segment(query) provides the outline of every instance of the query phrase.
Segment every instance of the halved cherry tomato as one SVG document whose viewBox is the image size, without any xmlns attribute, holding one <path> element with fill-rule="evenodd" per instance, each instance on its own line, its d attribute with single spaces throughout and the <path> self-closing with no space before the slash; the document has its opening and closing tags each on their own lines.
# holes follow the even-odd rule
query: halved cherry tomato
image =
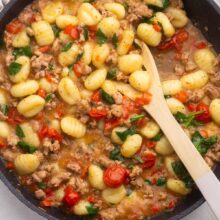
<svg viewBox="0 0 220 220">
<path fill-rule="evenodd" d="M 96 102 L 100 102 L 101 101 L 101 97 L 100 92 L 101 91 L 97 90 L 92 94 L 91 99 L 91 101 Z"/>
<path fill-rule="evenodd" d="M 142 166 L 142 168 L 146 169 L 150 168 L 154 166 L 156 161 L 156 155 L 153 153 L 150 152 L 148 153 L 142 158 L 144 162 Z"/>
<path fill-rule="evenodd" d="M 17 19 L 15 20 L 14 20 L 7 25 L 6 28 L 7 31 L 12 34 L 16 34 L 20 32 L 21 32 L 24 27 L 24 25 Z"/>
<path fill-rule="evenodd" d="M 64 33 L 69 35 L 71 37 L 76 40 L 77 39 L 79 38 L 79 32 L 76 26 L 70 25 L 69 25 L 64 29 Z"/>
<path fill-rule="evenodd" d="M 176 50 L 180 50 L 182 46 L 183 43 L 188 40 L 189 36 L 189 33 L 185 30 L 181 30 L 175 34 L 170 40 L 163 42 L 158 46 L 158 49 L 162 50 L 166 50 L 175 48 Z"/>
<path fill-rule="evenodd" d="M 139 97 L 135 99 L 135 104 L 137 107 L 141 107 L 150 103 L 152 96 L 150 93 L 146 92 L 141 96 L 143 97 Z"/>
<path fill-rule="evenodd" d="M 201 111 L 203 112 L 195 117 L 197 121 L 204 123 L 208 123 L 208 122 L 212 121 L 211 116 L 209 112 L 209 106 L 203 103 L 201 103 L 197 105 L 196 110 L 197 112 Z"/>
<path fill-rule="evenodd" d="M 103 178 L 105 185 L 112 188 L 116 188 L 123 184 L 128 176 L 128 172 L 125 168 L 118 164 L 114 164 L 112 165 L 111 165 L 106 169 L 104 173 Z"/>
<path fill-rule="evenodd" d="M 80 198 L 80 197 L 79 193 L 75 192 L 73 188 L 74 187 L 68 186 L 64 189 L 65 194 L 63 200 L 63 202 L 66 206 L 71 207 L 75 205 L 79 202 Z"/>
<path fill-rule="evenodd" d="M 73 65 L 73 70 L 76 76 L 79 77 L 81 76 L 82 72 L 82 68 L 80 64 L 78 63 L 77 63 Z"/>
<path fill-rule="evenodd" d="M 174 96 L 181 102 L 184 103 L 186 103 L 188 99 L 188 96 L 186 92 L 184 91 L 182 91 L 178 93 Z"/>
<path fill-rule="evenodd" d="M 6 147 L 6 143 L 5 139 L 1 138 L 0 139 L 0 149 L 5 148 Z"/>
<path fill-rule="evenodd" d="M 37 95 L 42 96 L 40 97 L 45 98 L 47 93 L 46 92 L 45 90 L 40 88 L 37 92 Z"/>
<path fill-rule="evenodd" d="M 196 105 L 192 103 L 189 103 L 187 106 L 187 108 L 189 112 L 193 112 L 196 111 Z"/>
<path fill-rule="evenodd" d="M 199 41 L 201 42 L 197 42 L 195 45 L 195 47 L 199 49 L 203 49 L 207 47 L 207 43 L 203 41 Z"/>
<path fill-rule="evenodd" d="M 50 50 L 50 46 L 44 46 L 39 48 L 38 47 L 38 51 L 42 52 L 40 53 L 45 53 L 49 51 Z"/>
<path fill-rule="evenodd" d="M 161 32 L 161 26 L 159 24 L 155 23 L 154 25 L 153 23 L 153 27 L 155 31 L 160 32 Z"/>
<path fill-rule="evenodd" d="M 97 108 L 92 108 L 88 113 L 90 117 L 95 118 L 93 119 L 98 119 L 105 118 L 107 115 L 107 110 L 103 109 L 104 110 L 95 109 Z"/>
<path fill-rule="evenodd" d="M 8 116 L 8 120 L 7 118 L 8 123 L 13 125 L 18 124 L 19 124 L 25 121 L 25 118 L 18 112 L 16 107 L 12 107 L 9 109 Z"/>
</svg>

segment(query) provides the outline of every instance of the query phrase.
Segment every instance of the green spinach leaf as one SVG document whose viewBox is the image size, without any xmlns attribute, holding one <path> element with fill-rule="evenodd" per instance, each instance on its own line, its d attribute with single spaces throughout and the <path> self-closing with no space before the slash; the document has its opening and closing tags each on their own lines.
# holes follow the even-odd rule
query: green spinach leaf
<svg viewBox="0 0 220 220">
<path fill-rule="evenodd" d="M 90 204 L 89 206 L 86 206 L 87 211 L 89 215 L 96 215 L 98 213 L 99 209 L 100 208 L 93 206 L 95 205 Z"/>
<path fill-rule="evenodd" d="M 115 147 L 110 153 L 109 157 L 111 160 L 115 160 L 122 161 L 123 163 L 124 159 L 122 155 L 121 156 L 120 148 L 117 146 L 115 146 Z"/>
<path fill-rule="evenodd" d="M 31 153 L 31 154 L 35 152 L 37 149 L 34 145 L 27 143 L 23 141 L 19 141 L 18 144 L 18 145 L 24 152 Z"/>
<path fill-rule="evenodd" d="M 64 52 L 68 51 L 72 46 L 74 44 L 72 42 L 68 42 L 68 44 L 67 42 L 63 49 L 63 53 Z"/>
<path fill-rule="evenodd" d="M 116 133 L 121 140 L 124 141 L 126 140 L 129 135 L 137 134 L 136 133 L 136 128 L 133 126 L 132 126 L 126 130 L 122 132 L 118 132 L 120 131 L 116 132 Z"/>
<path fill-rule="evenodd" d="M 20 138 L 24 138 L 25 136 L 25 135 L 21 127 L 19 126 L 21 125 L 17 125 L 16 128 L 16 135 Z"/>
<path fill-rule="evenodd" d="M 14 76 L 15 75 L 21 70 L 22 66 L 20 63 L 13 62 L 9 65 L 8 69 L 9 73 L 9 75 Z"/>
<path fill-rule="evenodd" d="M 102 89 L 100 92 L 101 92 L 101 96 L 103 100 L 104 101 L 108 104 L 114 104 L 115 102 L 112 96 L 111 96 Z"/>
<path fill-rule="evenodd" d="M 117 48 L 118 44 L 118 38 L 116 34 L 114 34 L 112 38 L 112 43 L 115 48 Z"/>
<path fill-rule="evenodd" d="M 102 29 L 98 29 L 98 31 L 96 33 L 96 37 L 98 44 L 102 45 L 103 44 L 107 41 L 107 36 L 100 30 Z"/>
<path fill-rule="evenodd" d="M 113 68 L 109 70 L 107 74 L 107 79 L 115 79 L 117 75 L 117 70 L 118 72 L 117 68 Z"/>
<path fill-rule="evenodd" d="M 130 120 L 132 122 L 138 121 L 139 120 L 145 117 L 145 115 L 143 114 L 139 114 L 141 115 L 136 115 L 131 117 Z"/>
<path fill-rule="evenodd" d="M 24 56 L 31 57 L 32 55 L 32 50 L 30 46 L 25 46 L 27 47 L 15 48 L 14 49 L 12 53 L 15 57 L 16 58 L 20 56 Z"/>
</svg>

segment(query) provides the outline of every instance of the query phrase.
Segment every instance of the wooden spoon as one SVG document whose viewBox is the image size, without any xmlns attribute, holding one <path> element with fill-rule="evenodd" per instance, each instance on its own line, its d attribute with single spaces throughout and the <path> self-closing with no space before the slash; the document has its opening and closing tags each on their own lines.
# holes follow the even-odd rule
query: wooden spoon
<svg viewBox="0 0 220 220">
<path fill-rule="evenodd" d="M 143 63 L 146 69 L 151 75 L 152 81 L 152 85 L 150 89 L 150 93 L 152 94 L 152 100 L 149 105 L 144 106 L 145 110 L 150 114 L 159 125 L 173 147 L 175 151 L 185 166 L 213 211 L 218 219 L 220 220 L 220 183 L 214 174 L 190 140 L 176 120 L 171 113 L 164 98 L 164 95 L 161 86 L 159 74 L 153 57 L 149 49 L 143 42 L 141 46 L 142 47 Z"/>
</svg>

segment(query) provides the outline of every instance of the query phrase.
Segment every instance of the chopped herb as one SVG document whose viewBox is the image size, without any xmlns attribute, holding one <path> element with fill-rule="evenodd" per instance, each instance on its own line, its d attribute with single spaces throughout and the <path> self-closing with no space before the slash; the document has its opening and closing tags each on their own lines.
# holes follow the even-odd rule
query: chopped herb
<svg viewBox="0 0 220 220">
<path fill-rule="evenodd" d="M 104 101 L 109 104 L 114 104 L 115 102 L 112 96 L 111 96 L 102 89 L 100 92 L 101 92 L 101 96 L 103 100 Z"/>
<path fill-rule="evenodd" d="M 48 68 L 50 71 L 54 69 L 54 68 L 53 64 L 49 63 Z"/>
<path fill-rule="evenodd" d="M 28 153 L 34 153 L 37 149 L 34 145 L 30 144 L 27 143 L 23 141 L 19 141 L 18 144 L 19 147 L 24 151 Z"/>
<path fill-rule="evenodd" d="M 152 185 L 152 183 L 149 179 L 145 179 L 145 181 L 144 182 L 148 185 Z"/>
<path fill-rule="evenodd" d="M 129 168 L 127 169 L 133 169 L 134 168 L 134 164 L 130 163 L 127 167 Z"/>
<path fill-rule="evenodd" d="M 184 181 L 185 184 L 187 188 L 191 188 L 192 187 L 194 183 L 188 172 L 185 167 L 181 161 L 176 161 L 171 164 L 171 165 L 174 172 L 177 176 L 177 177 L 183 181 Z"/>
<path fill-rule="evenodd" d="M 191 126 L 202 126 L 203 124 L 195 120 L 195 116 L 200 114 L 203 112 L 193 112 L 187 115 L 185 115 L 185 114 L 181 112 L 177 112 L 175 115 L 176 120 L 180 123 L 182 124 L 187 128 Z"/>
<path fill-rule="evenodd" d="M 63 51 L 64 52 L 68 51 L 72 46 L 74 44 L 71 42 L 69 42 L 64 46 Z"/>
<path fill-rule="evenodd" d="M 21 127 L 19 126 L 21 125 L 17 125 L 16 128 L 16 135 L 20 138 L 24 138 L 25 136 L 25 135 Z"/>
<path fill-rule="evenodd" d="M 89 38 L 89 32 L 87 27 L 83 27 L 83 35 L 86 42 Z"/>
<path fill-rule="evenodd" d="M 148 18 L 144 17 L 142 20 L 143 23 L 153 24 L 155 15 L 153 15 L 153 16 Z"/>
<path fill-rule="evenodd" d="M 82 57 L 84 53 L 83 52 L 79 54 L 78 54 L 76 58 L 75 63 L 77 63 Z"/>
<path fill-rule="evenodd" d="M 140 45 L 134 41 L 133 42 L 133 46 L 137 49 L 141 49 Z"/>
<path fill-rule="evenodd" d="M 86 206 L 87 211 L 89 215 L 96 215 L 98 213 L 99 209 L 99 208 L 94 206 L 91 204 L 88 206 Z"/>
<path fill-rule="evenodd" d="M 153 138 L 150 140 L 155 141 L 157 142 L 160 141 L 160 140 L 163 135 L 164 134 L 160 133 L 158 134 Z"/>
<path fill-rule="evenodd" d="M 113 68 L 109 70 L 107 74 L 107 79 L 115 79 L 117 75 L 117 68 Z"/>
<path fill-rule="evenodd" d="M 8 115 L 7 114 L 9 110 L 9 106 L 5 104 L 1 104 L 0 106 L 0 110 L 4 115 Z"/>
<path fill-rule="evenodd" d="M 158 186 L 164 186 L 165 185 L 167 181 L 166 177 L 162 176 L 163 177 L 158 178 L 156 184 Z"/>
<path fill-rule="evenodd" d="M 125 141 L 129 135 L 131 135 L 136 134 L 136 130 L 134 126 L 132 126 L 126 130 L 122 132 L 116 132 L 117 136 L 123 141 Z"/>
<path fill-rule="evenodd" d="M 164 95 L 164 98 L 167 99 L 171 98 L 171 96 L 169 95 Z"/>
<path fill-rule="evenodd" d="M 126 11 L 128 11 L 129 7 L 128 3 L 126 2 L 124 2 L 123 5 Z"/>
<path fill-rule="evenodd" d="M 45 101 L 48 102 L 50 102 L 52 99 L 53 97 L 51 92 L 50 94 L 49 94 L 45 97 Z"/>
<path fill-rule="evenodd" d="M 73 65 L 75 64 L 71 64 L 68 66 L 69 72 L 70 74 L 73 70 Z"/>
<path fill-rule="evenodd" d="M 22 66 L 20 63 L 12 62 L 9 66 L 8 68 L 9 74 L 10 75 L 14 76 L 15 75 L 21 70 Z"/>
<path fill-rule="evenodd" d="M 27 47 L 15 48 L 14 49 L 12 54 L 16 57 L 14 58 L 16 58 L 20 56 L 24 56 L 22 55 L 30 57 L 32 56 L 32 50 L 30 46 L 25 46 Z"/>
<path fill-rule="evenodd" d="M 118 44 L 118 38 L 116 34 L 114 34 L 112 38 L 112 43 L 115 48 L 117 48 Z"/>
<path fill-rule="evenodd" d="M 204 138 L 197 130 L 192 136 L 192 141 L 195 146 L 199 152 L 199 153 L 203 155 L 207 153 L 208 149 L 214 144 L 216 143 L 218 139 L 217 136 L 212 136 L 208 138 Z"/>
<path fill-rule="evenodd" d="M 123 163 L 124 159 L 123 156 L 121 154 L 119 147 L 115 146 L 115 147 L 110 153 L 109 157 L 111 160 L 115 160 L 122 161 Z"/>
<path fill-rule="evenodd" d="M 96 33 L 96 37 L 97 41 L 100 45 L 104 44 L 107 40 L 107 36 L 100 30 L 102 29 L 98 29 L 98 31 Z"/>
<path fill-rule="evenodd" d="M 47 183 L 41 182 L 39 183 L 37 183 L 38 188 L 43 189 L 41 190 L 45 190 L 47 187 Z"/>
<path fill-rule="evenodd" d="M 58 37 L 61 30 L 55 25 L 52 25 L 52 29 L 54 33 L 54 36 L 57 38 Z"/>
<path fill-rule="evenodd" d="M 5 44 L 3 36 L 1 36 L 0 39 L 0 49 L 4 48 L 5 46 Z"/>
<path fill-rule="evenodd" d="M 136 155 L 134 156 L 134 160 L 135 160 L 142 164 L 143 163 L 145 162 L 143 160 L 140 156 Z"/>
<path fill-rule="evenodd" d="M 145 117 L 145 115 L 143 114 L 139 114 L 141 115 L 136 115 L 131 117 L 130 120 L 132 122 L 138 121 L 139 120 Z"/>
</svg>

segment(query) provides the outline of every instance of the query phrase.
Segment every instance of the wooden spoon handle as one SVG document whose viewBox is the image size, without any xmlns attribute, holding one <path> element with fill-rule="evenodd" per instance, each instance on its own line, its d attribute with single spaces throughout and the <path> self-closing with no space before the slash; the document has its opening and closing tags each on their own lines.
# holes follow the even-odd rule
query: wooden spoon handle
<svg viewBox="0 0 220 220">
<path fill-rule="evenodd" d="M 218 180 L 212 171 L 206 163 L 195 147 L 190 140 L 181 127 L 177 122 L 166 106 L 164 106 L 162 112 L 159 108 L 157 112 L 155 112 L 155 108 L 153 114 L 148 108 L 148 111 L 157 122 L 175 150 L 178 156 L 179 156 L 197 185 L 212 209 L 215 213 L 219 220 L 220 218 L 220 184 Z"/>
</svg>

